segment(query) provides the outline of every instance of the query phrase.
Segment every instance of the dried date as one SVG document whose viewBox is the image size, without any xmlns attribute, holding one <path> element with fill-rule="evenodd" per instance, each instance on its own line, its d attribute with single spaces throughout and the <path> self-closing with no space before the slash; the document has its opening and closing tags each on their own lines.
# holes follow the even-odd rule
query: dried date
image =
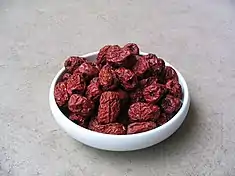
<svg viewBox="0 0 235 176">
<path fill-rule="evenodd" d="M 133 71 L 136 75 L 138 77 L 144 77 L 147 72 L 149 71 L 150 67 L 148 60 L 143 56 L 138 56 L 137 62 L 136 63 L 134 67 L 133 66 Z"/>
<path fill-rule="evenodd" d="M 128 125 L 127 130 L 127 134 L 134 134 L 148 131 L 153 129 L 157 127 L 156 123 L 149 121 L 151 122 L 135 122 Z"/>
<path fill-rule="evenodd" d="M 151 72 L 152 70 L 153 75 L 159 75 L 157 76 L 161 75 L 164 70 L 165 66 L 165 64 L 164 60 L 163 60 L 159 58 L 154 54 L 150 53 L 150 54 L 144 56 L 148 62 L 150 66 Z"/>
<path fill-rule="evenodd" d="M 64 63 L 64 68 L 65 66 L 66 71 L 71 73 L 79 66 L 83 63 L 87 61 L 85 60 L 87 59 L 76 56 L 72 56 L 67 59 L 66 60 Z"/>
<path fill-rule="evenodd" d="M 139 84 L 141 88 L 144 88 L 150 86 L 152 84 L 156 84 L 160 81 L 157 80 L 159 79 L 153 76 L 146 78 L 139 81 Z"/>
<path fill-rule="evenodd" d="M 91 115 L 94 108 L 94 106 L 93 102 L 87 99 L 87 98 L 77 94 L 72 94 L 68 102 L 68 107 L 70 111 L 78 114 L 82 116 L 87 117 Z"/>
<path fill-rule="evenodd" d="M 182 104 L 180 99 L 172 96 L 171 95 L 167 95 L 163 100 L 161 106 L 165 113 L 170 114 L 172 114 L 176 112 L 180 109 L 181 105 Z"/>
<path fill-rule="evenodd" d="M 139 55 L 139 47 L 134 43 L 129 43 L 127 44 L 122 48 L 130 50 L 130 53 L 133 55 Z"/>
<path fill-rule="evenodd" d="M 71 75 L 67 81 L 67 90 L 69 95 L 71 95 L 75 93 L 78 94 L 83 94 L 86 88 L 86 83 L 82 76 L 80 76 L 82 75 L 78 73 L 74 73 L 72 76 Z"/>
<path fill-rule="evenodd" d="M 96 62 L 100 69 L 105 65 L 106 65 L 106 54 L 108 50 L 111 46 L 112 45 L 106 45 L 100 49 L 98 54 L 97 57 L 97 62 Z"/>
<path fill-rule="evenodd" d="M 71 74 L 69 73 L 65 73 L 62 77 L 62 81 L 67 81 L 71 76 Z"/>
<path fill-rule="evenodd" d="M 168 66 L 166 66 L 164 72 L 164 77 L 165 81 L 171 80 L 175 80 L 178 81 L 178 76 L 176 72 L 172 67 Z"/>
<path fill-rule="evenodd" d="M 69 98 L 67 91 L 67 87 L 65 82 L 58 82 L 55 87 L 54 92 L 55 102 L 56 100 L 57 105 L 60 107 L 66 104 Z"/>
<path fill-rule="evenodd" d="M 166 123 L 171 119 L 172 115 L 171 114 L 161 113 L 159 118 L 158 118 L 156 122 L 157 126 L 160 126 Z"/>
<path fill-rule="evenodd" d="M 112 90 L 116 88 L 118 84 L 118 80 L 116 75 L 114 71 L 111 66 L 107 65 L 105 65 L 100 71 L 99 76 L 99 80 L 100 86 L 101 86 L 103 90 L 107 91 L 108 90 Z"/>
<path fill-rule="evenodd" d="M 102 95 L 102 90 L 100 88 L 99 82 L 97 77 L 95 78 L 93 78 L 87 88 L 86 95 L 86 97 L 90 100 L 94 101 L 95 103 L 98 99 L 99 100 L 101 93 Z"/>
<path fill-rule="evenodd" d="M 90 62 L 86 62 L 82 64 L 73 72 L 77 73 L 76 72 L 83 74 L 81 75 L 86 79 L 84 80 L 88 80 L 88 81 L 94 77 L 97 77 L 99 73 L 99 70 L 96 64 Z"/>
<path fill-rule="evenodd" d="M 165 94 L 166 93 L 166 89 L 164 85 L 155 83 L 152 84 L 144 89 L 143 91 L 143 95 L 146 101 L 146 102 L 154 104 L 158 102 Z"/>
<path fill-rule="evenodd" d="M 87 118 L 76 113 L 72 113 L 69 115 L 69 119 L 80 126 L 85 127 L 86 127 L 86 122 Z"/>
<path fill-rule="evenodd" d="M 123 67 L 119 68 L 115 70 L 116 74 L 117 75 L 120 82 L 123 88 L 128 91 L 133 90 L 137 85 L 137 78 L 134 73 L 130 70 Z"/>
<path fill-rule="evenodd" d="M 152 121 L 156 121 L 160 114 L 160 108 L 156 105 L 149 104 L 141 102 L 138 102 L 131 105 L 128 111 L 129 118 L 131 122 L 135 122 Z"/>
<path fill-rule="evenodd" d="M 101 93 L 100 102 L 99 106 L 97 119 L 100 124 L 106 124 L 114 122 L 116 122 L 116 120 L 120 112 L 120 100 L 119 93 L 110 91 L 109 91 Z"/>
<path fill-rule="evenodd" d="M 181 99 L 183 94 L 182 91 L 181 85 L 177 82 L 179 81 L 173 80 L 169 80 L 166 84 L 166 88 L 167 88 L 170 94 L 177 98 L 180 98 Z"/>
</svg>

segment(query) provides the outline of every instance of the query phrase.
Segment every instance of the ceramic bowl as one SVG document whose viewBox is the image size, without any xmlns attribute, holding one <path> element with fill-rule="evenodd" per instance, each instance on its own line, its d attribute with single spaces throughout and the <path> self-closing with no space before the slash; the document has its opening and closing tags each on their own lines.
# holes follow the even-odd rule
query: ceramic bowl
<svg viewBox="0 0 235 176">
<path fill-rule="evenodd" d="M 141 149 L 146 148 L 161 142 L 173 134 L 181 125 L 183 121 L 184 121 L 189 109 L 190 101 L 188 87 L 184 78 L 178 70 L 171 65 L 165 61 L 165 64 L 174 68 L 178 75 L 180 85 L 181 84 L 183 91 L 183 101 L 182 106 L 178 112 L 173 118 L 163 125 L 152 130 L 145 132 L 136 134 L 128 135 L 116 135 L 104 134 L 92 131 L 79 126 L 68 119 L 60 110 L 55 101 L 54 94 L 54 87 L 58 80 L 65 70 L 65 68 L 63 68 L 57 73 L 52 82 L 50 88 L 49 96 L 49 100 L 50 108 L 55 120 L 62 129 L 70 136 L 76 140 L 82 143 L 91 147 L 104 150 L 115 151 L 129 151 Z M 98 52 L 93 52 L 82 56 L 86 58 L 91 61 L 95 61 Z M 142 55 L 146 55 L 148 53 L 141 52 Z"/>
</svg>

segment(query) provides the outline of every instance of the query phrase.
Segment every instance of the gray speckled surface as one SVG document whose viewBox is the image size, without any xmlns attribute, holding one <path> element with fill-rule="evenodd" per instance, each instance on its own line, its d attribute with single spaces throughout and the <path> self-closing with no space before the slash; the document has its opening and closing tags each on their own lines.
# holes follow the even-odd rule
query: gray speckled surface
<svg viewBox="0 0 235 176">
<path fill-rule="evenodd" d="M 235 176 L 235 110 L 234 106 L 235 100 L 235 5 L 235 0 L 197 0 L 193 1 L 183 0 L 153 1 L 155 0 L 117 1 L 112 0 L 94 1 L 76 0 L 59 1 L 1 0 L 0 5 L 0 92 L 1 97 L 0 106 L 0 175 L 7 176 L 32 176 L 37 175 L 52 176 L 144 176 Z M 66 56 L 76 54 L 83 54 L 95 50 L 108 43 L 123 44 L 129 41 L 135 41 L 144 51 L 156 53 L 174 65 L 185 77 L 188 83 L 192 99 L 192 105 L 187 119 L 183 125 L 172 137 L 156 146 L 141 151 L 120 153 L 116 152 L 105 152 L 87 147 L 73 140 L 59 128 L 53 119 L 48 104 L 48 90 L 53 77 L 60 68 Z"/>
</svg>

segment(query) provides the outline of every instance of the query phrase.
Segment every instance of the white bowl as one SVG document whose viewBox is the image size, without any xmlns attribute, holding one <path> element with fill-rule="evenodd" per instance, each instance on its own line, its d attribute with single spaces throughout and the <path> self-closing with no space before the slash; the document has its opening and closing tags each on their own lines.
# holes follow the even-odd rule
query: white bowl
<svg viewBox="0 0 235 176">
<path fill-rule="evenodd" d="M 52 113 L 56 121 L 62 129 L 68 133 L 71 137 L 84 144 L 92 147 L 104 150 L 115 151 L 129 151 L 141 149 L 146 148 L 161 142 L 173 134 L 180 126 L 184 120 L 188 112 L 190 103 L 190 99 L 187 85 L 185 80 L 181 74 L 173 67 L 176 71 L 178 75 L 179 79 L 179 83 L 181 84 L 183 91 L 183 101 L 181 109 L 178 112 L 173 118 L 163 125 L 152 130 L 145 132 L 136 134 L 128 135 L 116 135 L 104 134 L 92 131 L 79 126 L 68 119 L 60 110 L 55 101 L 54 94 L 54 87 L 61 75 L 65 70 L 63 67 L 56 75 L 53 80 L 51 84 L 49 95 L 49 102 Z M 88 60 L 93 61 L 96 59 L 98 52 L 94 52 L 81 56 L 87 58 Z M 144 55 L 148 54 L 141 52 L 140 54 Z M 172 66 L 165 61 L 166 65 Z"/>
</svg>

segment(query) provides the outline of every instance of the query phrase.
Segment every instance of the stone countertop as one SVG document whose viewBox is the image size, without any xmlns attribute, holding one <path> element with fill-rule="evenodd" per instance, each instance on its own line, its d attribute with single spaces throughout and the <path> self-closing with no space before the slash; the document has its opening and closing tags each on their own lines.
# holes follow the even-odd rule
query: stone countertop
<svg viewBox="0 0 235 176">
<path fill-rule="evenodd" d="M 152 0 L 146 1 L 139 0 L 120 1 L 108 0 L 98 1 L 72 0 L 62 1 L 50 0 L 32 1 L 2 0 L 0 7 L 0 91 L 1 96 L 0 107 L 0 175 L 7 176 L 32 176 L 36 175 L 51 176 L 169 176 L 235 176 L 235 170 L 235 127 L 235 67 L 235 4 L 234 0 L 198 0 L 194 1 L 182 0 L 156 1 Z M 192 100 L 189 114 L 184 124 L 175 134 L 165 141 L 148 149 L 132 152 L 107 152 L 94 149 L 83 145 L 70 138 L 67 134 L 60 129 L 52 117 L 48 103 L 48 92 L 50 84 L 54 76 L 61 67 L 64 60 L 67 56 L 76 54 L 80 55 L 89 52 L 97 50 L 105 44 L 124 44 L 130 41 L 137 43 L 143 51 L 155 53 L 174 65 L 184 76 L 187 80 Z"/>
</svg>

